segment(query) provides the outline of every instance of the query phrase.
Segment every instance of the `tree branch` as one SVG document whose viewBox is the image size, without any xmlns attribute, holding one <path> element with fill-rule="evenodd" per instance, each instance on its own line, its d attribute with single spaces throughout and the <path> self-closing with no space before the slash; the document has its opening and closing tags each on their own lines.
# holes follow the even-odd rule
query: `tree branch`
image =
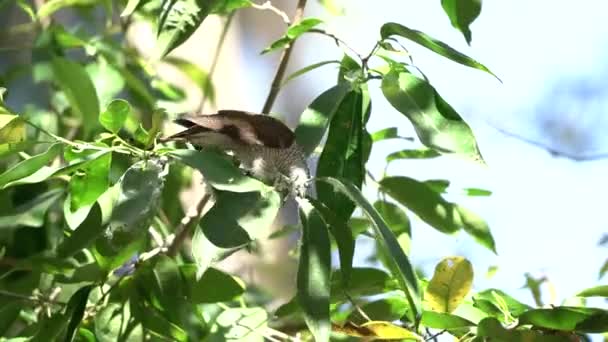
<svg viewBox="0 0 608 342">
<path fill-rule="evenodd" d="M 279 61 L 279 64 L 276 71 L 275 76 L 272 82 L 270 90 L 261 113 L 268 114 L 272 108 L 275 101 L 278 95 L 280 88 L 286 69 L 295 41 L 289 44 L 283 51 Z M 305 6 L 307 1 L 305 0 L 298 0 L 295 14 L 292 23 L 298 23 L 302 19 Z"/>
<path fill-rule="evenodd" d="M 205 193 L 201 200 L 197 204 L 194 213 L 185 216 L 176 230 L 177 234 L 169 246 L 166 254 L 171 257 L 174 257 L 178 252 L 181 246 L 192 230 L 196 225 L 199 221 L 200 218 L 203 213 L 204 208 L 211 196 L 211 191 Z"/>
</svg>

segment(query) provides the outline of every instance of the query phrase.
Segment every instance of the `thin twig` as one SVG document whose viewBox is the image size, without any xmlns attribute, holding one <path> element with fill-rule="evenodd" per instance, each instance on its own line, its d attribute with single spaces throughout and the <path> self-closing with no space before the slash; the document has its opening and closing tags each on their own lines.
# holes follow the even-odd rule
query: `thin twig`
<svg viewBox="0 0 608 342">
<path fill-rule="evenodd" d="M 205 84 L 203 86 L 203 91 L 201 101 L 199 107 L 199 112 L 203 112 L 206 103 L 207 95 L 212 84 L 212 78 L 217 66 L 219 59 L 220 53 L 226 39 L 229 28 L 234 16 L 234 11 L 230 14 L 229 14 L 224 25 L 217 44 L 215 49 L 215 53 L 207 77 Z"/>
<path fill-rule="evenodd" d="M 433 335 L 432 335 L 425 339 L 426 342 L 431 341 L 431 340 L 436 342 L 437 341 L 437 337 L 445 333 L 447 330 L 444 329 L 437 333 Z M 430 333 L 430 332 L 427 328 L 427 333 L 431 334 Z"/>
<path fill-rule="evenodd" d="M 209 200 L 211 196 L 211 192 L 207 192 L 196 205 L 195 213 L 190 214 L 185 216 L 176 230 L 177 234 L 168 248 L 167 253 L 168 256 L 173 257 L 176 255 L 186 238 L 194 227 L 198 223 L 199 219 L 203 213 L 203 209 Z"/>
<path fill-rule="evenodd" d="M 268 10 L 273 12 L 282 18 L 282 19 L 286 25 L 290 25 L 291 23 L 289 18 L 287 14 L 283 11 L 272 5 L 271 1 L 266 1 L 266 2 L 260 5 L 261 4 L 252 3 L 251 6 L 252 7 L 259 10 Z"/>
<path fill-rule="evenodd" d="M 4 296 L 18 299 L 35 303 L 40 304 L 52 304 L 61 306 L 65 306 L 68 304 L 67 303 L 48 298 L 32 296 L 29 296 L 11 292 L 10 291 L 0 290 L 0 296 Z"/>
<path fill-rule="evenodd" d="M 328 37 L 334 40 L 337 46 L 342 46 L 352 52 L 363 62 L 365 58 L 353 48 L 348 45 L 345 41 L 333 34 L 325 30 L 321 29 L 317 29 L 313 28 L 308 31 L 308 33 L 315 33 L 323 35 Z"/>
<path fill-rule="evenodd" d="M 291 53 L 295 44 L 295 41 L 289 44 L 283 51 L 279 61 L 279 64 L 276 71 L 275 76 L 272 82 L 270 90 L 263 107 L 262 113 L 268 114 L 272 108 L 275 101 L 278 95 L 280 88 L 286 69 Z M 307 1 L 305 0 L 298 0 L 295 14 L 292 23 L 298 23 L 302 19 L 305 6 Z"/>
</svg>

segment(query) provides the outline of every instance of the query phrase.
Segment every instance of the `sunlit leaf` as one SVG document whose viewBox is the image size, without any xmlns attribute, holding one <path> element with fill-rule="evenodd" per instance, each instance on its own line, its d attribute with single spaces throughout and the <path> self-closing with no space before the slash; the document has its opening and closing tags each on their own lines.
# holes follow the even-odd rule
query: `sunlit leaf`
<svg viewBox="0 0 608 342">
<path fill-rule="evenodd" d="M 21 180 L 26 177 L 33 175 L 36 171 L 40 170 L 56 157 L 61 152 L 62 148 L 61 144 L 54 144 L 49 147 L 47 151 L 24 160 L 16 164 L 0 175 L 0 189 L 5 188 L 11 185 L 16 184 Z M 52 170 L 48 175 L 52 174 L 55 170 Z"/>
<path fill-rule="evenodd" d="M 97 120 L 100 110 L 100 105 L 95 88 L 89 76 L 85 70 L 80 64 L 62 57 L 55 57 L 52 61 L 52 68 L 54 79 L 66 96 L 72 109 L 81 117 L 82 124 L 87 135 L 97 126 Z"/>
<path fill-rule="evenodd" d="M 349 323 L 342 326 L 332 325 L 332 330 L 352 336 L 372 338 L 379 340 L 402 340 L 425 341 L 422 337 L 413 332 L 389 322 L 381 321 L 370 321 L 359 326 Z"/>
<path fill-rule="evenodd" d="M 425 291 L 424 299 L 430 309 L 437 312 L 450 313 L 456 309 L 464 299 L 471 289 L 473 280 L 473 269 L 471 263 L 463 257 L 447 257 L 437 264 L 434 274 Z"/>
<path fill-rule="evenodd" d="M 8 114 L 0 114 L 0 153 L 5 153 L 11 150 L 13 150 L 20 146 L 19 142 L 20 143 L 24 141 L 26 137 L 26 132 L 25 121 L 20 117 L 16 115 Z"/>
<path fill-rule="evenodd" d="M 426 327 L 430 328 L 439 329 L 447 329 L 445 330 L 470 327 L 475 325 L 474 323 L 464 318 L 451 314 L 442 312 L 428 311 L 423 311 L 421 319 L 421 324 Z"/>
<path fill-rule="evenodd" d="M 131 106 L 127 101 L 120 99 L 113 101 L 109 103 L 104 112 L 101 113 L 99 117 L 99 121 L 103 127 L 113 133 L 118 133 L 123 126 L 127 118 L 131 113 Z"/>
<path fill-rule="evenodd" d="M 381 189 L 401 204 L 405 206 L 430 225 L 443 233 L 453 233 L 461 229 L 463 229 L 474 237 L 477 242 L 495 252 L 495 244 L 487 223 L 473 212 L 459 205 L 447 201 L 425 184 L 407 177 L 399 176 L 401 177 L 391 177 L 385 178 L 380 181 Z"/>
<path fill-rule="evenodd" d="M 496 77 L 487 67 L 471 58 L 461 53 L 442 42 L 431 37 L 423 32 L 412 29 L 397 23 L 385 23 L 381 28 L 381 32 L 382 40 L 392 36 L 400 36 L 412 41 L 432 51 L 457 63 L 473 68 L 484 71 Z"/>
<path fill-rule="evenodd" d="M 283 48 L 287 46 L 297 39 L 298 37 L 314 28 L 316 26 L 323 22 L 321 19 L 315 18 L 305 18 L 300 21 L 291 25 L 287 30 L 286 34 L 282 37 L 271 44 L 270 47 L 265 48 L 261 53 L 264 54 Z"/>
<path fill-rule="evenodd" d="M 297 144 L 302 148 L 306 155 L 313 153 L 325 134 L 330 122 L 332 118 L 338 110 L 349 89 L 343 85 L 337 85 L 325 91 L 314 100 L 302 114 L 300 122 L 295 131 Z"/>
<path fill-rule="evenodd" d="M 517 317 L 531 308 L 531 307 L 518 301 L 501 290 L 495 289 L 489 289 L 476 293 L 473 298 L 474 306 L 487 313 L 504 321 L 505 316 Z"/>
<path fill-rule="evenodd" d="M 407 317 L 414 321 L 416 316 L 420 311 L 420 302 L 418 282 L 409 259 L 404 253 L 395 236 L 375 208 L 369 203 L 355 186 L 349 183 L 330 178 L 322 178 L 318 179 L 331 185 L 346 195 L 362 209 L 372 222 L 377 241 L 384 252 L 388 257 L 389 267 L 394 277 L 396 277 L 410 304 L 410 310 Z"/>
<path fill-rule="evenodd" d="M 594 308 L 578 307 L 568 307 L 563 306 L 544 309 L 533 309 L 525 312 L 518 317 L 520 325 L 530 324 L 540 328 L 565 331 L 575 331 L 583 333 L 599 333 L 608 331 L 608 311 Z"/>
<path fill-rule="evenodd" d="M 37 14 L 39 18 L 44 18 L 51 15 L 55 12 L 65 7 L 80 6 L 94 5 L 94 4 L 98 3 L 98 0 L 50 0 L 43 3 L 43 5 L 39 7 Z"/>
<path fill-rule="evenodd" d="M 386 161 L 389 162 L 396 160 L 405 159 L 429 159 L 439 157 L 441 154 L 432 149 L 425 149 L 413 150 L 409 149 L 407 150 L 403 150 L 391 153 L 386 157 Z"/>
<path fill-rule="evenodd" d="M 468 44 L 470 45 L 472 37 L 471 36 L 471 31 L 469 27 L 474 20 L 478 17 L 481 12 L 482 2 L 481 0 L 442 0 L 441 3 L 444 10 L 450 19 L 452 26 L 462 32 Z"/>
<path fill-rule="evenodd" d="M 384 95 L 394 108 L 403 114 L 409 119 L 422 143 L 428 147 L 435 149 L 443 153 L 455 153 L 476 161 L 483 161 L 474 136 L 470 128 L 458 114 L 438 95 L 433 87 L 423 79 L 419 78 L 404 70 L 393 69 L 383 77 L 382 90 Z"/>
<path fill-rule="evenodd" d="M 306 323 L 317 341 L 329 341 L 331 327 L 329 318 L 331 257 L 330 242 L 326 225 L 317 211 L 306 199 L 299 200 L 300 208 L 300 219 L 302 223 L 302 241 L 300 249 L 300 257 L 297 276 L 297 292 L 296 296 L 298 303 L 302 309 Z"/>
</svg>

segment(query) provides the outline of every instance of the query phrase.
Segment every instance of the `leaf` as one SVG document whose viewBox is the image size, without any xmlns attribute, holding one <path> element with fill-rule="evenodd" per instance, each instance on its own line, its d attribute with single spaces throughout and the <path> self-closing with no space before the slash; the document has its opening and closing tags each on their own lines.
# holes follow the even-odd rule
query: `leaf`
<svg viewBox="0 0 608 342">
<path fill-rule="evenodd" d="M 423 311 L 420 324 L 428 328 L 441 329 L 447 329 L 445 330 L 464 328 L 474 326 L 476 325 L 474 323 L 466 319 L 452 314 L 440 312 L 428 311 Z"/>
<path fill-rule="evenodd" d="M 362 138 L 363 132 L 363 96 L 361 92 L 352 91 L 347 93 L 331 120 L 328 136 L 319 160 L 316 173 L 316 177 L 331 177 L 341 179 L 347 179 L 360 189 L 363 181 L 365 172 L 364 167 Z M 335 189 L 329 184 L 317 181 L 316 185 L 317 197 L 322 202 L 335 214 L 338 220 L 345 223 L 354 211 L 355 205 L 348 197 Z"/>
<path fill-rule="evenodd" d="M 86 134 L 90 134 L 97 126 L 100 109 L 100 105 L 95 88 L 89 76 L 83 67 L 77 63 L 61 57 L 54 57 L 51 63 L 54 79 L 65 94 L 73 111 L 81 117 L 82 123 Z"/>
<path fill-rule="evenodd" d="M 8 114 L 0 114 L 0 153 L 4 153 L 16 149 L 26 138 L 26 132 L 25 121 L 20 117 L 16 115 Z"/>
<path fill-rule="evenodd" d="M 481 0 L 442 0 L 441 3 L 444 10 L 450 19 L 452 26 L 462 32 L 468 45 L 471 45 L 471 32 L 469 27 L 481 12 L 482 2 Z"/>
<path fill-rule="evenodd" d="M 163 61 L 170 64 L 174 66 L 190 78 L 199 88 L 204 95 L 211 103 L 211 104 L 215 104 L 215 89 L 211 80 L 208 73 L 202 69 L 196 64 L 181 58 L 172 56 L 164 59 Z"/>
<path fill-rule="evenodd" d="M 69 322 L 66 333 L 65 338 L 65 342 L 73 341 L 75 332 L 77 328 L 80 324 L 84 316 L 85 310 L 89 295 L 94 286 L 95 285 L 88 285 L 79 289 L 70 299 L 67 305 L 65 315 L 69 317 Z"/>
<path fill-rule="evenodd" d="M 594 308 L 578 307 L 570 307 L 563 306 L 547 309 L 533 309 L 525 312 L 518 317 L 520 326 L 528 324 L 541 328 L 564 331 L 574 331 L 582 333 L 599 333 L 608 331 L 608 311 Z"/>
<path fill-rule="evenodd" d="M 433 87 L 423 79 L 419 78 L 408 72 L 392 69 L 384 77 L 382 83 L 382 90 L 384 95 L 394 108 L 406 116 L 413 125 L 420 140 L 425 146 L 435 149 L 443 153 L 455 153 L 476 161 L 483 161 L 474 136 L 470 128 L 454 110 L 440 98 Z"/>
<path fill-rule="evenodd" d="M 207 239 L 216 246 L 222 248 L 239 248 L 255 239 L 266 236 L 280 208 L 281 202 L 279 194 L 271 189 L 264 192 L 251 192 L 243 193 L 220 191 L 214 191 L 215 202 L 213 206 L 202 218 L 199 224 Z"/>
<path fill-rule="evenodd" d="M 117 134 L 123 126 L 127 118 L 131 113 L 131 108 L 130 104 L 126 101 L 121 99 L 117 99 L 109 103 L 105 111 L 101 113 L 99 117 L 99 121 L 104 128 L 113 133 Z"/>
<path fill-rule="evenodd" d="M 407 340 L 424 341 L 424 339 L 420 336 L 415 333 L 404 328 L 393 324 L 389 322 L 377 321 L 371 321 L 361 325 L 361 328 L 371 333 L 371 334 L 362 335 L 365 336 L 375 337 L 378 339 L 401 340 Z"/>
<path fill-rule="evenodd" d="M 321 216 L 324 221 L 328 224 L 330 231 L 334 238 L 338 246 L 340 262 L 340 267 L 342 276 L 343 286 L 347 287 L 350 280 L 350 275 L 352 268 L 355 247 L 355 243 L 353 235 L 345 220 L 339 218 L 326 206 L 321 202 L 310 197 L 309 200 Z"/>
<path fill-rule="evenodd" d="M 121 331 L 126 327 L 124 323 L 128 321 L 130 317 L 123 306 L 116 303 L 108 303 L 108 305 L 102 308 L 94 317 L 95 325 L 95 335 L 99 342 L 113 342 L 120 339 Z"/>
<path fill-rule="evenodd" d="M 459 52 L 448 45 L 420 31 L 414 30 L 397 23 L 385 23 L 381 28 L 380 32 L 383 40 L 395 35 L 408 39 L 436 53 L 457 63 L 486 72 L 494 76 L 500 81 L 501 80 L 485 66 L 471 58 Z"/>
<path fill-rule="evenodd" d="M 362 267 L 354 267 L 351 271 L 350 281 L 347 287 L 344 287 L 344 284 L 341 280 L 343 276 L 340 269 L 333 272 L 331 279 L 331 300 L 335 302 L 347 298 L 343 295 L 346 293 L 352 297 L 359 297 L 375 295 L 392 291 L 399 289 L 399 283 L 385 272 L 379 269 Z"/>
<path fill-rule="evenodd" d="M 346 95 L 348 91 L 347 87 L 343 85 L 337 85 L 325 91 L 315 99 L 301 115 L 300 122 L 295 131 L 296 139 L 297 142 L 307 156 L 312 154 L 324 136 L 330 121 L 338 110 L 343 99 Z"/>
<path fill-rule="evenodd" d="M 199 151 L 182 149 L 172 151 L 168 154 L 183 163 L 191 167 L 199 170 L 203 175 L 206 181 L 216 189 L 224 191 L 239 192 L 265 191 L 268 187 L 261 182 L 252 178 L 243 175 L 237 167 L 217 152 L 208 150 L 203 150 Z"/>
<path fill-rule="evenodd" d="M 106 105 L 109 103 L 125 89 L 126 82 L 119 69 L 102 57 L 98 57 L 97 62 L 88 64 L 85 68 L 91 79 L 96 90 L 100 105 Z"/>
<path fill-rule="evenodd" d="M 281 84 L 281 87 L 285 86 L 288 83 L 294 79 L 302 75 L 325 65 L 332 64 L 340 64 L 340 61 L 336 60 L 328 60 L 309 65 L 294 72 L 284 79 Z"/>
<path fill-rule="evenodd" d="M 432 149 L 422 149 L 416 150 L 406 149 L 389 154 L 386 158 L 387 163 L 395 160 L 404 159 L 429 159 L 439 157 L 441 154 Z"/>
<path fill-rule="evenodd" d="M 31 200 L 21 204 L 4 215 L 0 216 L 0 227 L 6 229 L 20 226 L 41 227 L 44 225 L 46 214 L 50 207 L 57 202 L 58 198 L 64 193 L 64 189 L 54 189 L 43 193 Z"/>
<path fill-rule="evenodd" d="M 215 322 L 220 326 L 218 340 L 227 341 L 264 341 L 263 337 L 267 328 L 268 322 L 267 312 L 261 308 L 229 308 L 220 313 Z"/>
<path fill-rule="evenodd" d="M 377 300 L 364 304 L 359 308 L 373 321 L 389 321 L 389 322 L 397 320 L 404 316 L 408 308 L 408 301 L 402 296 L 393 296 Z M 353 309 L 346 320 L 358 324 L 362 324 L 368 321 L 357 309 Z"/>
<path fill-rule="evenodd" d="M 373 205 L 378 212 L 384 219 L 391 231 L 397 235 L 404 233 L 411 235 L 411 227 L 409 219 L 404 211 L 396 205 L 390 202 L 378 200 Z"/>
<path fill-rule="evenodd" d="M 303 311 L 305 322 L 318 342 L 329 341 L 331 328 L 329 315 L 330 295 L 331 248 L 326 224 L 313 206 L 305 199 L 298 200 L 300 207 L 300 219 L 302 223 L 302 241 L 300 249 L 300 257 L 297 275 L 297 291 L 296 298 Z"/>
<path fill-rule="evenodd" d="M 9 186 L 17 184 L 21 180 L 36 173 L 36 171 L 40 170 L 60 153 L 62 149 L 62 145 L 58 143 L 50 146 L 44 153 L 31 157 L 20 162 L 10 168 L 0 175 L 0 189 L 3 189 Z"/>
<path fill-rule="evenodd" d="M 471 263 L 466 259 L 462 257 L 447 257 L 437 264 L 434 274 L 425 291 L 424 298 L 430 309 L 437 312 L 450 313 L 454 311 L 462 302 L 471 289 L 473 280 L 473 269 Z"/>
<path fill-rule="evenodd" d="M 320 178 L 319 180 L 326 182 L 348 196 L 354 202 L 361 207 L 372 222 L 376 237 L 375 237 L 383 251 L 388 257 L 389 267 L 393 275 L 399 282 L 410 304 L 410 311 L 408 311 L 408 317 L 411 321 L 415 321 L 415 318 L 420 311 L 420 302 L 418 284 L 417 279 L 408 258 L 404 253 L 395 236 L 379 214 L 354 185 L 331 178 Z"/>
<path fill-rule="evenodd" d="M 494 240 L 489 230 L 488 224 L 475 214 L 467 209 L 459 205 L 447 201 L 425 184 L 407 177 L 399 176 L 401 177 L 389 177 L 385 178 L 380 181 L 381 190 L 412 211 L 424 221 L 441 232 L 446 233 L 454 233 L 460 229 L 464 229 L 468 233 L 473 236 L 478 243 L 496 253 Z"/>
<path fill-rule="evenodd" d="M 108 189 L 109 183 L 109 176 L 112 154 L 108 152 L 101 154 L 97 151 L 93 150 L 78 150 L 69 146 L 64 152 L 64 156 L 67 162 L 71 163 L 86 159 L 87 161 L 79 165 L 79 170 L 74 173 L 70 178 L 69 188 L 70 198 L 70 205 L 69 210 L 73 212 L 81 208 L 86 207 L 90 208 L 104 192 Z M 104 144 L 99 144 L 99 146 L 104 146 Z M 90 159 L 94 157 L 98 158 Z"/>
<path fill-rule="evenodd" d="M 125 255 L 130 251 L 127 247 L 138 241 L 147 234 L 148 229 L 156 212 L 162 190 L 164 178 L 166 172 L 164 163 L 158 160 L 151 159 L 135 163 L 123 174 L 119 181 L 120 192 L 114 206 L 102 241 L 98 241 L 97 249 L 103 256 L 122 256 L 112 263 L 122 263 L 120 259 L 128 259 L 132 255 Z"/>
<path fill-rule="evenodd" d="M 599 274 L 599 279 L 603 278 L 603 277 L 608 271 L 608 258 L 604 263 L 600 269 Z"/>
<path fill-rule="evenodd" d="M 120 15 L 122 17 L 126 17 L 132 15 L 135 10 L 137 9 L 140 4 L 140 2 L 143 0 L 128 0 L 127 4 L 123 10 Z"/>
<path fill-rule="evenodd" d="M 608 285 L 601 285 L 584 290 L 578 293 L 576 296 L 583 297 L 608 297 Z"/>
<path fill-rule="evenodd" d="M 49 0 L 42 4 L 38 10 L 37 15 L 40 20 L 51 15 L 55 12 L 61 9 L 66 7 L 79 6 L 85 6 L 97 4 L 98 0 Z"/>
<path fill-rule="evenodd" d="M 188 285 L 188 298 L 193 304 L 210 303 L 225 302 L 230 301 L 244 293 L 245 287 L 243 281 L 239 279 L 214 268 L 208 268 L 201 278 L 197 280 L 196 275 L 197 270 L 196 265 L 188 264 L 180 265 L 180 270 L 184 280 L 184 284 Z"/>
<path fill-rule="evenodd" d="M 505 315 L 509 315 L 513 317 L 519 317 L 522 313 L 531 309 L 531 307 L 518 301 L 501 290 L 495 289 L 489 289 L 476 293 L 473 298 L 474 306 L 489 314 L 503 320 Z"/>
<path fill-rule="evenodd" d="M 544 333 L 537 330 L 526 330 L 506 329 L 494 318 L 490 317 L 482 320 L 479 324 L 477 330 L 477 336 L 483 340 L 500 341 L 518 341 L 541 342 L 567 342 L 580 339 L 577 335 L 568 336 L 565 334 L 554 334 L 550 332 Z"/>
<path fill-rule="evenodd" d="M 493 192 L 488 190 L 476 188 L 465 188 L 464 190 L 467 196 L 490 196 L 492 193 Z"/>
<path fill-rule="evenodd" d="M 285 35 L 280 38 L 271 44 L 270 47 L 265 48 L 261 53 L 264 54 L 281 49 L 289 45 L 298 38 L 298 37 L 314 28 L 316 26 L 323 22 L 321 19 L 315 18 L 305 18 L 300 21 L 289 26 Z"/>
<path fill-rule="evenodd" d="M 134 318 L 141 323 L 144 328 L 149 332 L 155 335 L 163 337 L 173 341 L 185 342 L 188 341 L 188 334 L 179 326 L 171 322 L 164 317 L 158 309 L 148 303 L 146 300 L 136 293 L 132 293 L 129 301 L 130 305 L 130 311 Z"/>
<path fill-rule="evenodd" d="M 201 24 L 210 13 L 213 2 L 209 1 L 189 0 L 178 1 L 172 0 L 164 0 L 159 18 L 157 40 L 157 50 L 156 54 L 157 58 L 161 58 L 165 56 L 188 39 Z"/>
</svg>

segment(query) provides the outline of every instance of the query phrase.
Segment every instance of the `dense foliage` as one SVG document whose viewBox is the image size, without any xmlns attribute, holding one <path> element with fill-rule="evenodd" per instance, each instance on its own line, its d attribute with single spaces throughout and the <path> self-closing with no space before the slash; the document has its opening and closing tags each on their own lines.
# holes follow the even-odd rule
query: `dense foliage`
<svg viewBox="0 0 608 342">
<path fill-rule="evenodd" d="M 608 310 L 583 306 L 585 297 L 608 297 L 606 285 L 579 292 L 578 306 L 530 307 L 497 288 L 472 292 L 473 265 L 461 256 L 443 256 L 430 280 L 416 273 L 409 257 L 411 230 L 409 217 L 413 215 L 444 234 L 466 231 L 482 246 L 496 253 L 496 244 L 485 221 L 467 208 L 443 198 L 449 181 L 420 181 L 404 175 L 374 178 L 365 167 L 374 144 L 390 138 L 407 147 L 386 157 L 386 163 L 405 158 L 435 158 L 445 154 L 459 155 L 476 163 L 484 162 L 471 129 L 414 64 L 404 44 L 418 44 L 454 62 L 495 76 L 487 67 L 429 35 L 393 21 L 379 27 L 378 41 L 367 53 L 359 53 L 323 28 L 322 19 L 300 16 L 306 1 L 298 1 L 298 14 L 292 19 L 268 3 L 258 5 L 250 0 L 51 0 L 44 2 L 0 1 L 0 8 L 22 11 L 28 21 L 5 29 L 18 40 L 25 31 L 33 44 L 4 50 L 0 54 L 26 54 L 30 63 L 2 63 L 0 114 L 0 318 L 0 340 L 22 341 L 241 340 L 261 341 L 350 339 L 354 337 L 423 341 L 449 334 L 466 341 L 574 341 L 588 334 L 608 331 Z M 323 92 L 306 108 L 294 133 L 307 155 L 319 154 L 314 197 L 298 199 L 300 226 L 283 228 L 271 235 L 269 229 L 284 201 L 272 187 L 242 173 L 228 157 L 216 151 L 158 142 L 163 124 L 184 110 L 185 90 L 159 77 L 152 65 L 125 37 L 134 22 L 148 22 L 158 31 L 154 60 L 172 65 L 195 82 L 210 102 L 216 94 L 209 74 L 194 63 L 167 54 L 188 39 L 210 14 L 232 18 L 235 12 L 250 7 L 267 10 L 269 16 L 277 14 L 288 24 L 285 33 L 262 53 L 288 50 L 299 37 L 312 32 L 345 48 L 341 60 L 320 62 L 288 75 L 277 71 L 278 86 L 314 69 L 339 64 L 336 85 Z M 283 237 L 298 232 L 301 239 L 294 254 L 298 259 L 297 296 L 274 312 L 267 309 L 273 296 L 213 266 L 242 248 L 255 253 L 254 240 Z M 423 149 L 418 149 L 394 127 L 368 133 L 367 122 L 376 119 L 367 87 L 380 87 L 387 101 L 412 124 Z M 473 37 L 469 26 L 481 12 L 481 0 L 441 0 L 441 4 L 452 25 L 470 42 Z M 194 201 L 195 215 L 187 215 L 177 195 L 190 186 L 192 172 L 201 172 L 209 189 L 206 196 Z M 375 239 L 379 268 L 352 267 L 359 237 Z M 36 84 L 26 105 L 12 103 L 13 85 L 25 79 Z M 377 188 L 378 198 L 366 198 L 360 190 L 365 186 Z M 470 196 L 488 196 L 486 189 L 464 189 Z M 331 12 L 341 11 L 333 1 L 321 1 Z M 278 87 L 272 87 L 266 108 L 270 109 Z M 333 248 L 339 255 L 339 265 L 330 264 Z M 281 66 L 288 62 L 289 54 L 282 53 Z M 62 19 L 61 12 L 70 13 L 70 20 Z"/>
</svg>

